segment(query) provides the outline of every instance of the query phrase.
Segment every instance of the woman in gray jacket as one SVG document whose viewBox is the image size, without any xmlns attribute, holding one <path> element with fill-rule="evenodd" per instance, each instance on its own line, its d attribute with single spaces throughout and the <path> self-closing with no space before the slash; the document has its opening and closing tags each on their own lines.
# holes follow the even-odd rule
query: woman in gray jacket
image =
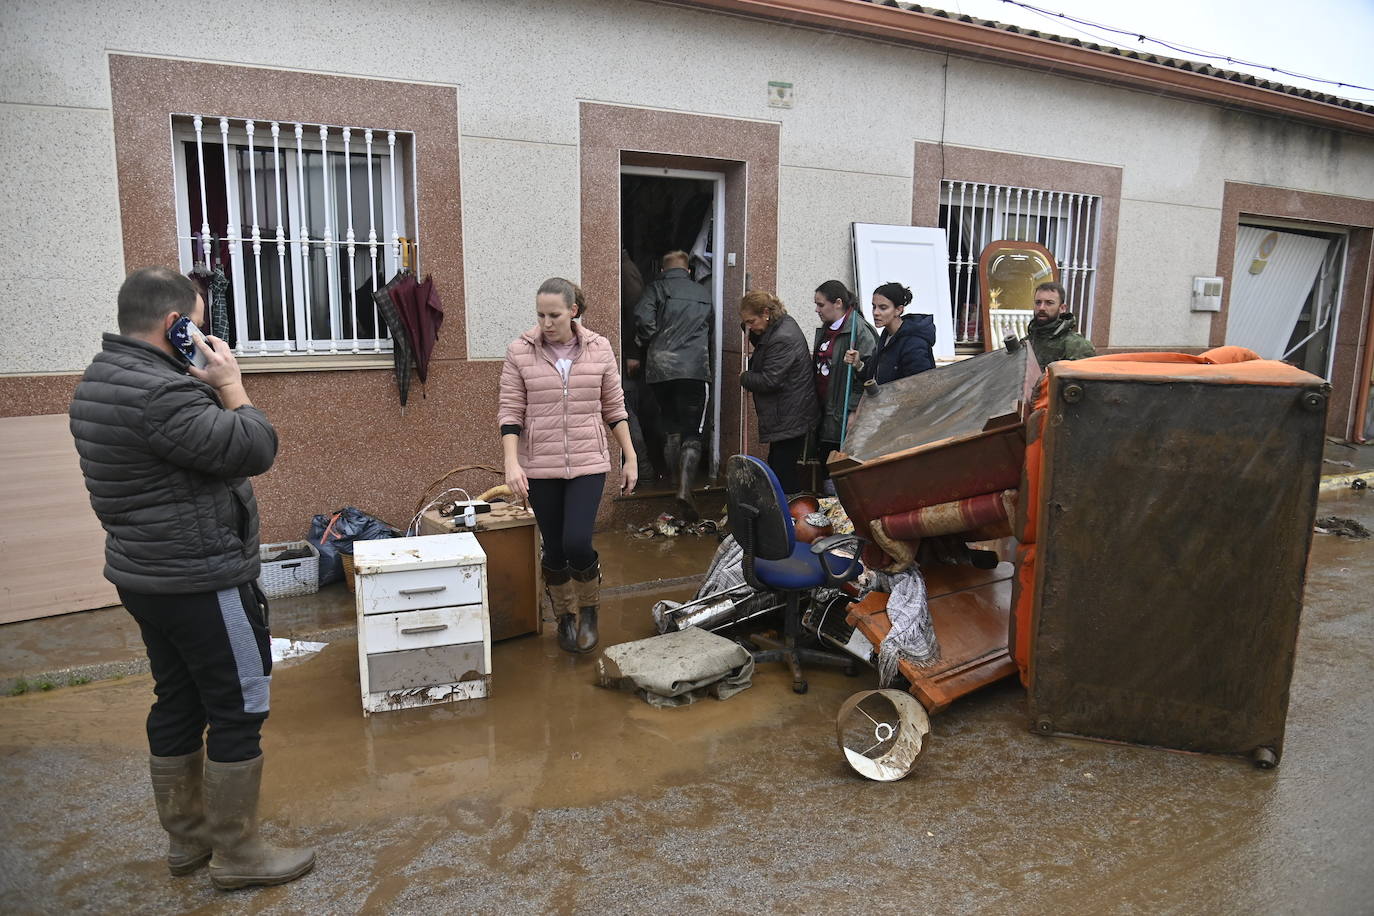
<svg viewBox="0 0 1374 916">
<path fill-rule="evenodd" d="M 811 352 L 804 335 L 794 319 L 788 315 L 782 302 L 772 293 L 756 290 L 743 296 L 739 308 L 743 326 L 748 332 L 753 349 L 748 368 L 741 376 L 741 385 L 753 394 L 761 442 L 769 445 L 768 462 L 788 496 L 801 492 L 797 466 L 807 435 L 819 420 L 820 408 L 812 378 Z"/>
</svg>

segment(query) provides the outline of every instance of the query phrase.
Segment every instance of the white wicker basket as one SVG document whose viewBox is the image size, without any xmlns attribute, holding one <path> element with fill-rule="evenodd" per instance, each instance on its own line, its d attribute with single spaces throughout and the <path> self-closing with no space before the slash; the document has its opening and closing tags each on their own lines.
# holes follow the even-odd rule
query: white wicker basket
<svg viewBox="0 0 1374 916">
<path fill-rule="evenodd" d="M 317 593 L 319 574 L 319 552 L 308 540 L 260 545 L 260 554 L 263 558 L 259 583 L 267 598 L 276 598 L 307 595 Z M 266 558 L 280 552 L 304 547 L 310 551 L 310 557 L 269 562 Z"/>
</svg>

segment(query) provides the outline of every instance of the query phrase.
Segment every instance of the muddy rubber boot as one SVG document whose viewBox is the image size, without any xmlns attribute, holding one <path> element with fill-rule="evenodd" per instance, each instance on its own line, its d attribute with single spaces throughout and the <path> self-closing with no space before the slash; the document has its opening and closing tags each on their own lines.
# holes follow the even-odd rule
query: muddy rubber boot
<svg viewBox="0 0 1374 916">
<path fill-rule="evenodd" d="M 226 763 L 207 760 L 204 769 L 204 807 L 213 854 L 209 866 L 212 882 L 221 889 L 285 884 L 305 874 L 315 865 L 314 849 L 275 847 L 257 836 L 257 810 L 263 762 L 262 755 L 250 760 Z"/>
<path fill-rule="evenodd" d="M 582 570 L 572 570 L 572 576 L 576 590 L 576 602 L 579 608 L 579 620 L 576 637 L 576 651 L 583 654 L 592 651 L 599 641 L 598 624 L 599 598 L 601 575 L 598 561 L 594 560 L 589 568 Z"/>
<path fill-rule="evenodd" d="M 695 439 L 684 444 L 681 451 L 681 462 L 676 497 L 680 513 L 688 522 L 696 522 L 700 518 L 692 496 L 692 489 L 701 456 L 701 443 Z"/>
<path fill-rule="evenodd" d="M 675 433 L 666 435 L 664 446 L 664 458 L 667 466 L 666 471 L 668 481 L 675 481 L 678 473 L 681 448 L 681 435 Z"/>
<path fill-rule="evenodd" d="M 569 566 L 565 565 L 557 570 L 544 565 L 543 570 L 545 584 L 557 625 L 557 643 L 564 652 L 577 653 L 576 593 Z"/>
<path fill-rule="evenodd" d="M 640 482 L 648 482 L 655 478 L 656 472 L 650 459 L 648 448 L 642 428 L 635 414 L 631 414 L 630 423 L 630 429 L 631 441 L 637 457 L 637 467 Z"/>
<path fill-rule="evenodd" d="M 202 748 L 188 754 L 170 757 L 150 756 L 150 773 L 159 820 L 169 836 L 167 864 L 172 876 L 191 874 L 211 858 L 211 848 L 205 822 L 202 794 L 204 752 Z"/>
</svg>

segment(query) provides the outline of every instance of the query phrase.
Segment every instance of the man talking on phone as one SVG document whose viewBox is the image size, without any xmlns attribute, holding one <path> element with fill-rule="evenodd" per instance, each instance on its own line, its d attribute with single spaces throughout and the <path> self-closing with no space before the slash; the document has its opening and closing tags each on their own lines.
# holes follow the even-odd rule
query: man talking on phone
<svg viewBox="0 0 1374 916">
<path fill-rule="evenodd" d="M 167 863 L 172 875 L 190 874 L 208 861 L 211 880 L 220 888 L 281 884 L 305 874 L 314 864 L 314 850 L 273 847 L 257 837 L 256 815 L 262 768 L 260 730 L 268 714 L 271 658 L 266 600 L 256 585 L 260 570 L 258 514 L 249 477 L 268 471 L 276 455 L 278 436 L 264 414 L 252 405 L 227 342 L 190 331 L 204 320 L 204 303 L 191 279 L 165 267 L 148 267 L 130 273 L 118 293 L 118 334 L 104 333 L 102 347 L 76 389 L 68 414 L 91 504 L 107 534 L 105 574 L 140 627 L 155 683 L 155 699 L 147 720 L 151 775 L 158 816 L 170 839 Z"/>
</svg>

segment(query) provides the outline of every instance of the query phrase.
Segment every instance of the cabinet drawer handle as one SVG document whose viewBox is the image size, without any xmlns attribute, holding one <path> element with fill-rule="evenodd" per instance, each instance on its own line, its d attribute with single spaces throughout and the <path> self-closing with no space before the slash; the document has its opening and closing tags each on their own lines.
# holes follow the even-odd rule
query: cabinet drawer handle
<svg viewBox="0 0 1374 916">
<path fill-rule="evenodd" d="M 437 624 L 433 625 L 406 627 L 401 628 L 400 632 L 405 635 L 409 635 L 446 630 L 449 626 L 446 624 Z"/>
<path fill-rule="evenodd" d="M 413 595 L 433 593 L 445 590 L 447 586 L 443 585 L 436 585 L 432 586 L 407 588 L 398 590 L 400 595 Z"/>
</svg>

